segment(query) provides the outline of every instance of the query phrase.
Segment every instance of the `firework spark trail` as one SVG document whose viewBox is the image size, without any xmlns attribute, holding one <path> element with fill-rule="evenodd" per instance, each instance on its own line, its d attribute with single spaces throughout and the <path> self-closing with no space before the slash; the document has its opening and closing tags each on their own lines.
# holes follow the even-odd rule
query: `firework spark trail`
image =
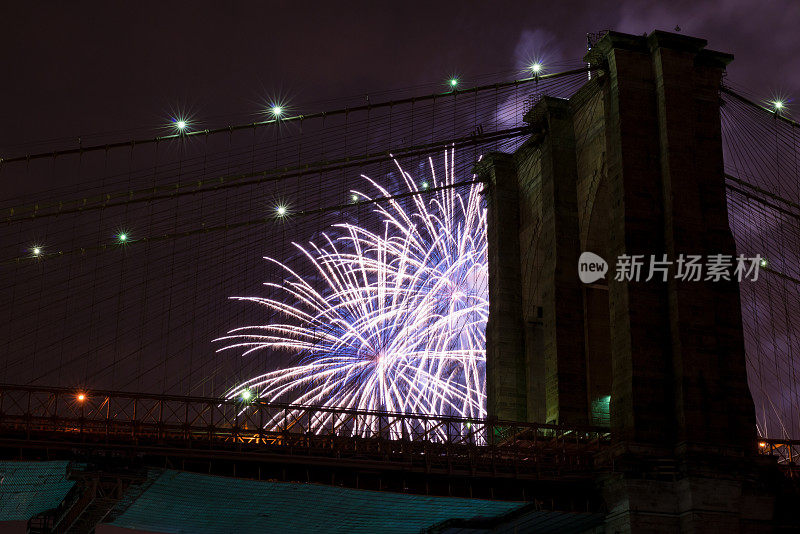
<svg viewBox="0 0 800 534">
<path fill-rule="evenodd" d="M 241 350 L 243 357 L 258 350 L 288 351 L 295 356 L 295 365 L 258 375 L 228 391 L 229 399 L 251 390 L 261 401 L 299 404 L 385 412 L 445 415 L 473 418 L 485 417 L 485 327 L 488 316 L 486 213 L 478 183 L 464 189 L 447 188 L 412 196 L 411 205 L 406 208 L 394 198 L 374 209 L 383 226 L 380 234 L 353 224 L 335 225 L 336 238 L 323 233 L 323 245 L 292 243 L 313 267 L 316 276 L 307 279 L 276 259 L 265 258 L 281 267 L 287 275 L 282 284 L 266 283 L 266 287 L 284 298 L 254 297 L 232 297 L 237 300 L 254 302 L 278 314 L 283 322 L 237 328 L 217 340 L 228 344 L 218 350 Z M 443 176 L 437 174 L 433 160 L 429 158 L 431 178 L 420 185 L 394 161 L 410 193 L 455 184 L 454 149 L 445 153 Z M 376 195 L 354 190 L 358 198 L 391 197 L 388 191 L 369 177 L 361 175 Z M 373 431 L 374 418 L 350 430 L 361 435 Z M 315 424 L 319 430 L 332 421 L 325 415 Z M 266 426 L 275 427 L 279 421 L 271 419 Z"/>
</svg>

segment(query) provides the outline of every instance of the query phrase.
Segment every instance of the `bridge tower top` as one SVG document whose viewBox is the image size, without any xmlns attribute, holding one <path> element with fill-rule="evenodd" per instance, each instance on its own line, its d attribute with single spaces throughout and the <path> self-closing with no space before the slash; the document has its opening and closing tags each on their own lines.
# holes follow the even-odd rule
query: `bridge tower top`
<svg viewBox="0 0 800 534">
<path fill-rule="evenodd" d="M 489 414 L 575 424 L 609 424 L 615 444 L 611 457 L 634 457 L 636 466 L 655 460 L 676 465 L 702 486 L 709 471 L 720 475 L 728 469 L 709 457 L 711 449 L 739 457 L 755 453 L 756 435 L 755 412 L 747 381 L 739 289 L 736 280 L 683 280 L 676 278 L 677 259 L 691 255 L 735 257 L 736 247 L 729 227 L 725 189 L 720 114 L 720 85 L 731 55 L 708 50 L 704 39 L 657 31 L 645 37 L 609 32 L 588 51 L 585 60 L 602 70 L 569 100 L 544 98 L 526 116 L 535 135 L 512 155 L 491 155 L 478 170 L 489 183 L 490 313 L 487 329 L 487 385 Z M 674 490 L 688 501 L 668 504 L 656 514 L 680 512 L 667 522 L 681 523 L 703 491 L 650 486 L 634 489 L 624 475 L 605 486 L 611 504 Z M 607 277 L 585 285 L 578 278 L 578 257 L 588 250 L 609 261 Z M 619 257 L 641 258 L 644 264 L 638 279 L 615 277 Z M 653 259 L 667 262 L 667 273 L 655 277 L 646 272 Z M 626 520 L 631 526 L 648 514 L 631 511 Z"/>
</svg>

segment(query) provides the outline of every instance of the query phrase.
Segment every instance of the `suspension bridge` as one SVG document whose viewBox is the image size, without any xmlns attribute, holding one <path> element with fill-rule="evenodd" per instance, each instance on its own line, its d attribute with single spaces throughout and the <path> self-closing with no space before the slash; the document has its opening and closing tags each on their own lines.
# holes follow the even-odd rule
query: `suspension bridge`
<svg viewBox="0 0 800 534">
<path fill-rule="evenodd" d="M 201 117 L 176 117 L 162 129 L 127 140 L 107 136 L 55 141 L 32 152 L 3 152 L 0 176 L 9 194 L 0 207 L 0 266 L 4 307 L 0 311 L 0 447 L 7 459 L 77 461 L 101 466 L 121 489 L 141 483 L 120 465 L 155 466 L 248 478 L 287 480 L 412 493 L 549 503 L 549 509 L 608 513 L 594 485 L 599 474 L 626 470 L 615 453 L 614 400 L 607 387 L 612 377 L 586 356 L 593 373 L 573 418 L 563 392 L 556 407 L 531 405 L 535 380 L 497 365 L 509 353 L 500 329 L 486 340 L 487 375 L 465 389 L 476 401 L 458 405 L 448 382 L 434 410 L 409 388 L 370 403 L 352 393 L 338 404 L 320 401 L 320 385 L 336 375 L 322 375 L 306 385 L 306 397 L 283 382 L 271 389 L 252 379 L 298 365 L 292 346 L 229 350 L 219 340 L 238 328 L 280 322 L 282 311 L 302 320 L 285 294 L 276 296 L 274 286 L 289 286 L 290 275 L 314 284 L 334 275 L 306 260 L 338 239 L 348 224 L 378 236 L 388 225 L 380 209 L 412 210 L 451 193 L 462 199 L 477 187 L 505 209 L 502 186 L 487 173 L 487 166 L 502 167 L 496 154 L 522 154 L 554 132 L 561 113 L 569 113 L 579 176 L 593 192 L 614 169 L 604 148 L 596 161 L 580 160 L 616 104 L 610 98 L 633 102 L 638 70 L 622 73 L 628 53 L 645 53 L 614 33 L 603 38 L 585 60 L 563 65 L 539 65 L 514 81 L 454 80 L 428 95 L 402 89 L 383 102 L 364 96 L 323 112 L 276 103 L 254 122 L 230 125 L 205 123 Z M 708 124 L 719 126 L 724 168 L 719 170 L 728 225 L 738 254 L 761 258 L 759 279 L 738 284 L 747 384 L 756 410 L 749 455 L 771 458 L 788 480 L 797 479 L 800 454 L 799 328 L 800 268 L 800 126 L 782 101 L 763 102 L 724 76 L 709 106 L 696 106 L 692 117 L 675 117 L 662 110 L 662 129 L 669 120 L 702 137 Z M 90 497 L 77 497 L 65 508 L 40 519 L 46 529 L 102 521 L 126 492 L 100 500 L 101 484 L 96 477 Z M 519 214 L 520 246 L 541 250 L 547 217 L 532 222 Z M 545 259 L 523 261 L 523 292 L 545 292 Z M 636 468 L 658 480 L 680 477 L 680 462 L 653 458 L 651 466 Z M 492 247 L 504 240 L 493 233 L 489 208 L 489 277 L 472 277 L 473 291 L 491 294 Z M 521 381 L 530 398 L 507 409 L 509 375 Z M 696 41 L 673 43 L 662 33 L 660 48 L 702 55 Z M 548 192 L 534 186 L 518 194 L 533 206 L 542 202 Z M 658 115 L 657 105 L 637 103 L 630 120 Z M 249 306 L 234 297 L 272 299 L 270 306 Z M 716 193 L 712 186 L 700 192 L 699 209 Z M 588 322 L 586 344 L 592 346 L 594 323 Z M 301 300 L 313 298 L 297 288 L 292 295 Z M 324 339 L 324 325 L 314 325 L 314 334 Z M 575 278 L 573 264 L 562 268 Z"/>
</svg>

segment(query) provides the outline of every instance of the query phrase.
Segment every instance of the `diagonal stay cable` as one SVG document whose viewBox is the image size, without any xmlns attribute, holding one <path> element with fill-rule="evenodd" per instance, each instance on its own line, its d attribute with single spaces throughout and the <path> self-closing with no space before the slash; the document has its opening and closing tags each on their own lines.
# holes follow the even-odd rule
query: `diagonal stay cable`
<svg viewBox="0 0 800 534">
<path fill-rule="evenodd" d="M 310 163 L 288 168 L 252 172 L 203 180 L 159 186 L 133 191 L 123 191 L 98 195 L 94 197 L 55 203 L 42 207 L 38 204 L 31 206 L 8 209 L 4 222 L 11 223 L 75 213 L 81 213 L 113 207 L 173 198 L 253 185 L 261 183 L 299 177 L 306 175 L 390 161 L 397 155 L 402 157 L 425 155 L 445 147 L 453 146 L 457 148 L 477 145 L 524 135 L 530 131 L 530 127 L 526 125 L 488 133 L 471 135 L 393 150 L 383 150 L 364 155 L 350 156 L 334 160 Z M 40 212 L 49 208 L 53 210 Z"/>
<path fill-rule="evenodd" d="M 791 118 L 776 112 L 743 96 L 731 89 L 723 85 L 720 89 L 722 92 L 734 98 L 747 105 L 764 112 L 794 127 L 800 127 L 800 123 Z"/>
<path fill-rule="evenodd" d="M 237 228 L 275 222 L 277 216 L 271 215 L 265 217 L 199 228 L 154 236 L 145 236 L 136 240 L 126 242 L 126 247 L 135 245 L 187 237 L 219 231 L 225 231 Z M 25 261 L 36 261 L 74 255 L 81 255 L 88 252 L 109 250 L 119 248 L 119 244 L 111 244 L 107 243 L 91 247 L 83 247 L 34 256 L 23 256 L 0 261 L 0 264 L 7 264 Z M 361 200 L 357 204 L 361 206 L 381 203 L 414 196 L 425 195 L 439 191 L 483 183 L 483 180 L 468 180 L 422 190 Z M 354 207 L 353 203 L 349 203 L 292 212 L 290 217 L 310 216 Z"/>
<path fill-rule="evenodd" d="M 226 133 L 263 126 L 341 115 L 351 113 L 426 101 L 456 95 L 474 93 L 506 87 L 528 84 L 587 72 L 593 68 L 585 66 L 580 68 L 549 74 L 544 74 L 522 79 L 483 85 L 468 89 L 448 91 L 383 102 L 289 117 L 229 126 L 213 129 L 209 129 L 136 140 L 130 140 L 119 142 L 19 156 L 7 158 L 0 158 L 0 163 L 7 163 L 27 161 L 44 158 L 56 157 L 65 155 L 143 145 L 198 136 Z"/>
</svg>

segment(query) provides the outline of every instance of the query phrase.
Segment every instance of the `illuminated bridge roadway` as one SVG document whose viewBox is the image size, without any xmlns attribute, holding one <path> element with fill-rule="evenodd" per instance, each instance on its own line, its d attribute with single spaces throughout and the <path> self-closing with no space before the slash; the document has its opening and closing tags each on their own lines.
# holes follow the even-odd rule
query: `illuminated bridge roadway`
<svg viewBox="0 0 800 534">
<path fill-rule="evenodd" d="M 482 420 L 414 414 L 384 413 L 226 399 L 161 395 L 8 385 L 0 385 L 0 448 L 5 459 L 43 460 L 68 459 L 101 466 L 111 472 L 145 466 L 167 467 L 261 479 L 306 481 L 353 487 L 432 494 L 514 499 L 549 499 L 553 507 L 577 509 L 596 508 L 592 484 L 599 472 L 613 469 L 613 465 L 604 465 L 600 452 L 610 444 L 610 434 L 603 428 L 582 428 L 493 420 Z M 763 440 L 757 444 L 761 453 L 775 455 L 789 473 L 796 476 L 800 440 Z M 664 476 L 674 476 L 674 466 L 663 464 L 648 470 Z"/>
</svg>

